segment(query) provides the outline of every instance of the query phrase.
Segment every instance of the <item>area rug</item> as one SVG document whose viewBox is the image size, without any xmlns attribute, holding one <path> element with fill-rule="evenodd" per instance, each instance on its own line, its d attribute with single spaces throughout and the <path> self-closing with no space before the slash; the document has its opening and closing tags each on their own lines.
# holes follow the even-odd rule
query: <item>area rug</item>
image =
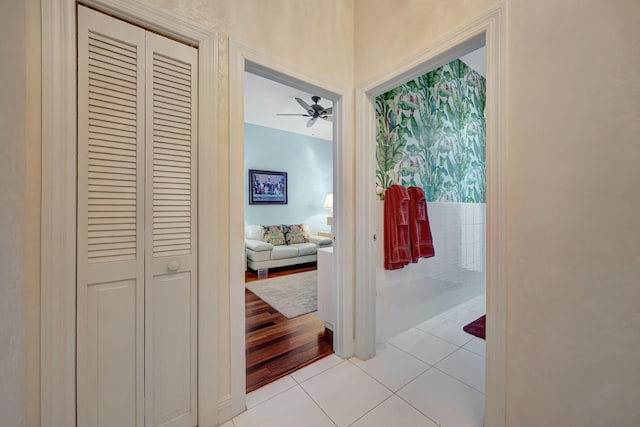
<svg viewBox="0 0 640 427">
<path fill-rule="evenodd" d="M 463 327 L 464 331 L 477 337 L 482 339 L 486 339 L 485 337 L 486 321 L 486 315 L 484 315 Z"/>
<path fill-rule="evenodd" d="M 255 294 L 261 299 L 286 317 L 291 318 L 312 312 L 317 311 L 317 270 L 246 283 L 246 288 Z"/>
</svg>

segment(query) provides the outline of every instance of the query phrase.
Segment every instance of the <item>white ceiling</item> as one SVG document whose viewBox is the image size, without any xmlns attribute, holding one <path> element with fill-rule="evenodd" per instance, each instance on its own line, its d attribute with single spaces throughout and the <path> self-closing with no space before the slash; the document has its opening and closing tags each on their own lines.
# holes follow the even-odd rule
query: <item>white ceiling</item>
<svg viewBox="0 0 640 427">
<path fill-rule="evenodd" d="M 245 122 L 327 140 L 332 141 L 332 123 L 319 118 L 311 128 L 306 127 L 309 118 L 301 116 L 277 116 L 276 113 L 286 113 L 305 114 L 304 109 L 296 102 L 295 97 L 300 97 L 311 106 L 312 102 L 311 97 L 312 95 L 248 72 L 245 75 Z M 322 98 L 319 103 L 324 107 L 332 107 L 333 102 Z"/>
<path fill-rule="evenodd" d="M 460 59 L 477 72 L 484 77 L 486 77 L 486 49 L 484 46 L 463 56 Z"/>
<path fill-rule="evenodd" d="M 303 114 L 304 110 L 293 98 L 299 97 L 312 105 L 311 96 L 313 95 L 247 72 L 245 76 L 245 122 L 331 141 L 333 129 L 331 122 L 320 119 L 310 128 L 305 127 L 309 118 L 301 116 L 277 116 L 276 113 L 290 113 Z M 486 49 L 483 47 L 459 58 L 484 77 L 486 74 Z M 318 103 L 324 107 L 334 106 L 330 100 L 323 99 Z"/>
</svg>

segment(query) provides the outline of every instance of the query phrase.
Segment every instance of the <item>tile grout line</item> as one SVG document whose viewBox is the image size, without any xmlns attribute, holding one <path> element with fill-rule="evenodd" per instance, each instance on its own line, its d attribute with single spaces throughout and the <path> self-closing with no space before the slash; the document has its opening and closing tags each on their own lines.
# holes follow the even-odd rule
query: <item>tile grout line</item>
<svg viewBox="0 0 640 427">
<path fill-rule="evenodd" d="M 376 378 L 361 367 L 356 364 L 352 362 L 351 361 L 352 365 L 353 365 L 359 369 L 365 374 L 378 383 L 385 388 L 390 392 L 395 395 L 395 392 Z M 414 378 L 414 379 L 421 375 L 423 373 L 427 371 L 425 370 Z M 428 370 L 431 366 L 427 364 L 430 367 L 426 369 Z"/>
<path fill-rule="evenodd" d="M 485 354 L 481 354 L 478 352 L 472 350 L 468 348 L 466 348 L 466 345 L 462 347 L 462 348 L 472 353 L 484 358 L 486 361 L 486 351 Z M 480 339 L 482 338 L 477 338 Z"/>
<path fill-rule="evenodd" d="M 297 384 L 292 385 L 292 386 L 280 391 L 264 400 L 255 405 L 250 408 L 247 407 L 246 411 L 258 407 L 272 399 L 289 390 L 295 387 L 301 385 L 292 377 L 293 381 Z M 283 377 L 278 380 L 275 381 L 278 381 L 292 375 L 288 375 L 284 377 Z M 266 385 L 265 387 L 269 385 L 275 383 L 273 382 L 271 383 Z M 253 392 L 260 390 L 258 389 Z M 246 407 L 246 402 L 245 404 Z M 246 401 L 246 397 L 245 400 Z"/>
<path fill-rule="evenodd" d="M 466 342 L 462 345 L 460 345 L 437 335 L 419 328 L 419 327 L 416 326 L 412 328 L 414 328 L 420 331 L 433 336 L 451 344 L 457 346 L 462 347 L 472 341 L 475 336 L 472 335 L 465 332 L 464 333 L 468 334 L 471 338 Z"/>
<path fill-rule="evenodd" d="M 309 393 L 302 385 L 303 384 L 298 384 L 298 385 L 302 390 L 311 400 L 327 417 L 330 421 L 332 423 L 337 427 L 338 425 L 334 419 L 330 417 L 328 413 L 322 407 Z"/>
<path fill-rule="evenodd" d="M 320 371 L 313 375 L 307 378 L 302 381 L 298 381 L 292 374 L 290 374 L 295 382 L 299 385 L 301 385 L 305 382 L 306 382 L 315 377 L 329 370 L 342 364 L 343 363 L 348 361 L 348 359 L 344 359 L 340 358 L 342 360 L 341 361 L 321 371 Z M 313 365 L 309 365 L 307 366 L 311 366 Z M 338 357 L 340 356 L 335 356 Z"/>
<path fill-rule="evenodd" d="M 369 413 L 377 408 L 385 402 L 394 396 L 398 397 L 400 399 L 415 409 L 421 414 L 427 418 L 435 424 L 440 427 L 440 424 L 437 423 L 432 419 L 417 408 L 415 407 L 400 396 L 397 393 L 433 367 L 433 366 L 414 357 L 415 359 L 427 364 L 428 368 L 423 371 L 410 380 L 396 391 L 392 390 L 384 384 L 382 383 L 370 374 L 361 367 L 354 363 L 351 363 L 357 367 L 364 372 L 364 373 L 390 391 L 392 394 L 364 414 L 352 423 L 350 426 L 352 425 Z"/>
<path fill-rule="evenodd" d="M 486 396 L 484 392 L 479 390 L 475 387 L 456 377 L 438 368 L 439 367 L 434 366 L 433 368 L 455 380 L 470 388 L 475 391 L 480 393 L 484 396 Z"/>
<path fill-rule="evenodd" d="M 350 358 L 345 360 L 350 363 L 353 366 L 357 368 L 370 378 L 372 379 L 383 387 L 391 393 L 391 395 L 386 398 L 381 402 L 376 405 L 364 414 L 355 420 L 350 424 L 348 425 L 351 425 L 379 406 L 394 395 L 396 393 L 388 387 L 377 379 L 371 375 L 362 368 L 356 364 L 352 362 L 351 362 Z"/>
<path fill-rule="evenodd" d="M 398 393 L 412 383 L 416 381 L 419 377 L 423 375 L 431 369 L 435 367 L 431 366 L 429 368 L 412 380 L 410 381 L 398 390 L 398 392 L 394 393 L 394 394 L 404 402 L 413 408 L 421 414 L 427 418 L 439 427 L 441 427 L 441 425 L 418 408 L 416 407 L 410 402 L 405 399 L 400 395 Z"/>
<path fill-rule="evenodd" d="M 401 351 L 410 356 L 420 361 L 429 365 L 429 369 L 424 371 L 408 383 L 404 385 L 401 389 L 406 387 L 410 383 L 412 382 L 420 376 L 427 372 L 430 368 L 434 368 L 440 372 L 463 384 L 480 393 L 484 396 L 484 393 L 473 386 L 450 374 L 441 370 L 441 369 L 436 366 L 437 365 L 461 349 L 471 353 L 486 360 L 486 357 L 478 354 L 470 350 L 451 342 L 447 341 L 449 343 L 458 347 L 458 348 L 453 351 L 445 356 L 437 362 L 432 365 L 430 363 L 423 360 L 387 341 L 384 343 L 386 343 Z M 440 338 L 427 332 L 421 331 L 437 338 Z"/>
<path fill-rule="evenodd" d="M 351 423 L 350 422 L 349 426 L 352 426 L 367 415 L 368 414 L 377 408 L 385 402 L 393 397 L 395 395 L 392 391 L 392 394 L 386 398 L 381 402 L 366 412 Z"/>
<path fill-rule="evenodd" d="M 387 344 L 408 355 L 419 361 L 428 365 L 430 367 L 434 366 L 432 364 L 421 359 L 412 354 L 405 350 L 387 341 L 386 342 Z"/>
<path fill-rule="evenodd" d="M 302 386 L 303 383 L 327 371 L 332 368 L 337 366 L 347 361 L 346 359 L 342 359 L 342 361 L 332 366 L 317 373 L 301 382 L 300 382 L 291 374 L 290 374 L 275 381 L 281 380 L 287 377 L 291 377 L 295 384 L 275 394 L 255 405 L 250 408 L 246 408 L 246 411 L 258 407 L 285 392 L 295 387 L 300 386 L 304 390 Z M 265 385 L 267 386 L 274 383 L 272 383 Z M 253 392 L 258 390 L 258 389 Z"/>
<path fill-rule="evenodd" d="M 422 359 L 421 359 L 405 350 L 387 341 L 388 344 L 391 345 L 401 351 L 431 366 L 434 366 L 457 351 L 462 348 L 462 347 L 444 340 L 447 343 L 457 347 L 459 347 L 449 353 L 445 356 L 433 364 Z M 432 335 L 430 334 L 425 332 L 418 329 L 419 331 L 429 335 Z M 439 337 L 433 336 L 437 339 Z"/>
</svg>

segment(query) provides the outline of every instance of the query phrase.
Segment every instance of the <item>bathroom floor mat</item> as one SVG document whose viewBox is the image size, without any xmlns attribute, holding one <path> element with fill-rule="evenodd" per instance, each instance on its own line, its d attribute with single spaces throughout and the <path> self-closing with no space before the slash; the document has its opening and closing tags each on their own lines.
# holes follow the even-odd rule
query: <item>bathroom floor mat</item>
<svg viewBox="0 0 640 427">
<path fill-rule="evenodd" d="M 486 319 L 486 315 L 484 315 L 463 327 L 464 331 L 477 337 L 485 340 Z"/>
</svg>

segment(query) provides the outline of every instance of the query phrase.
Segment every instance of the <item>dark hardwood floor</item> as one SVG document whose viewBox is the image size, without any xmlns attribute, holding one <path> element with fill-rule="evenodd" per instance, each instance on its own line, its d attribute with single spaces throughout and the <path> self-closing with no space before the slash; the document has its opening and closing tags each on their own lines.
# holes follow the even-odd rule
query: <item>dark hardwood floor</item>
<svg viewBox="0 0 640 427">
<path fill-rule="evenodd" d="M 300 264 L 294 268 L 290 267 L 286 267 L 274 268 L 268 270 L 268 277 L 266 278 L 271 278 L 289 275 L 308 271 L 317 270 L 317 263 L 307 263 L 305 264 Z M 251 282 L 255 281 L 260 280 L 256 272 L 248 268 L 245 272 L 245 283 Z"/>
<path fill-rule="evenodd" d="M 332 344 L 333 339 L 331 331 L 325 328 L 323 323 L 314 312 L 291 319 L 288 319 L 263 301 L 251 292 L 245 289 L 246 327 L 246 369 L 247 393 L 252 391 L 277 379 L 287 375 L 317 360 L 333 353 Z M 314 265 L 299 268 L 292 270 L 269 271 L 269 278 L 317 269 Z M 256 273 L 247 272 L 247 281 L 258 280 Z"/>
</svg>

